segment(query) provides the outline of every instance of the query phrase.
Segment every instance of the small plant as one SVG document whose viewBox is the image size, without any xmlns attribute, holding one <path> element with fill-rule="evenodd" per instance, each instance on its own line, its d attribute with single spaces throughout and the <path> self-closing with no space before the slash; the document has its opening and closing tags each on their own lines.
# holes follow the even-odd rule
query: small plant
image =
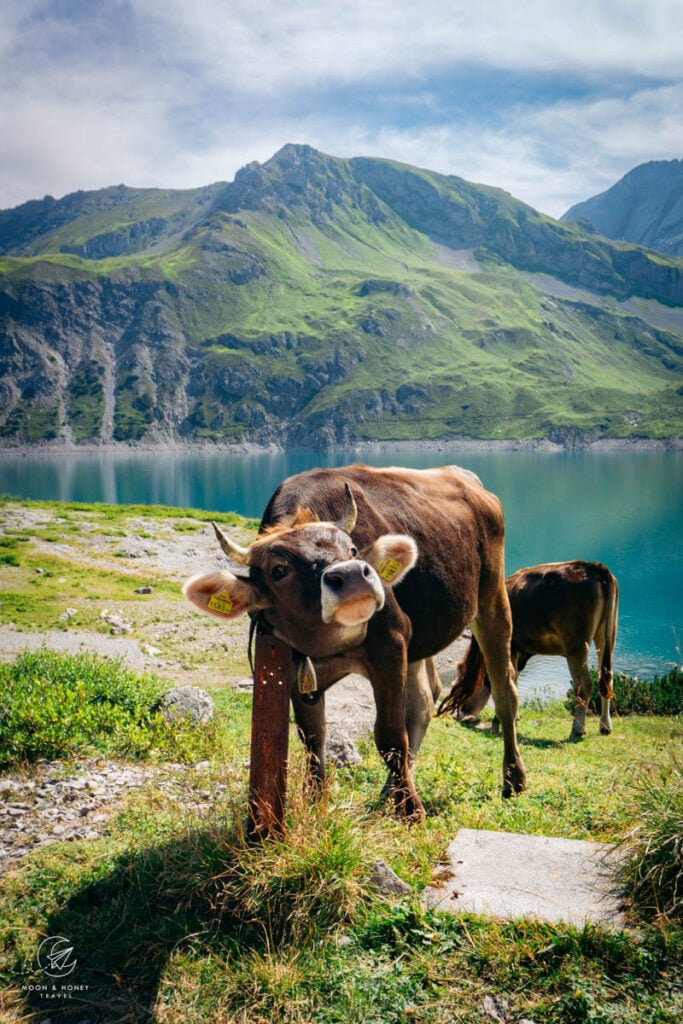
<svg viewBox="0 0 683 1024">
<path fill-rule="evenodd" d="M 658 779 L 644 773 L 639 781 L 638 798 L 640 811 L 638 824 L 624 841 L 631 854 L 623 869 L 625 884 L 637 910 L 643 914 L 683 922 L 683 771 L 680 764 L 673 760 L 670 770 L 661 770 Z"/>
</svg>

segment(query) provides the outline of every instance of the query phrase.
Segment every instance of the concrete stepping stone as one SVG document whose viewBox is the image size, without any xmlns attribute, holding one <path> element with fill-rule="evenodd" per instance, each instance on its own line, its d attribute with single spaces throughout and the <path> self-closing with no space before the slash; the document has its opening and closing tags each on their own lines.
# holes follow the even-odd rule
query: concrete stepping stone
<svg viewBox="0 0 683 1024">
<path fill-rule="evenodd" d="M 610 844 L 462 828 L 447 849 L 446 863 L 437 870 L 433 884 L 424 890 L 422 900 L 430 908 L 456 913 L 471 913 L 505 919 L 527 918 L 553 923 L 563 922 L 582 928 L 588 921 L 623 930 L 626 925 L 616 878 L 621 852 Z"/>
</svg>

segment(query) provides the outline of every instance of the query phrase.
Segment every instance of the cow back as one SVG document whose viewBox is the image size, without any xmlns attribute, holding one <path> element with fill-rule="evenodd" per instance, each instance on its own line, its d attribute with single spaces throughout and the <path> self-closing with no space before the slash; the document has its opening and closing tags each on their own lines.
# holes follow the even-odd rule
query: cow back
<svg viewBox="0 0 683 1024">
<path fill-rule="evenodd" d="M 385 533 L 405 533 L 417 541 L 418 562 L 394 591 L 388 591 L 387 601 L 396 600 L 411 622 L 412 632 L 408 654 L 410 661 L 433 655 L 455 639 L 476 614 L 478 591 L 482 574 L 497 571 L 503 540 L 503 516 L 498 498 L 486 491 L 474 473 L 450 466 L 426 470 L 413 470 L 396 467 L 380 468 L 357 465 L 331 469 L 314 469 L 287 479 L 275 490 L 261 521 L 261 532 L 276 525 L 290 523 L 302 508 L 323 521 L 339 521 L 346 504 L 345 483 L 350 484 L 359 511 L 352 537 L 360 552 Z"/>
</svg>

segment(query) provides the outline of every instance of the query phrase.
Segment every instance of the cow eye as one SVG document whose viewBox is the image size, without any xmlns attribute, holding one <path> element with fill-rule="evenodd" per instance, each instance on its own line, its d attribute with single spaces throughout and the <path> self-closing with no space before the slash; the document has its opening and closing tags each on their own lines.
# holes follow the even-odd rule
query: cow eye
<svg viewBox="0 0 683 1024">
<path fill-rule="evenodd" d="M 358 551 L 356 547 L 352 545 L 351 550 L 351 554 L 352 558 L 354 558 L 358 555 Z"/>
<path fill-rule="evenodd" d="M 287 575 L 288 571 L 288 567 L 285 565 L 275 565 L 271 571 L 271 575 L 274 581 L 278 581 L 283 579 Z"/>
</svg>

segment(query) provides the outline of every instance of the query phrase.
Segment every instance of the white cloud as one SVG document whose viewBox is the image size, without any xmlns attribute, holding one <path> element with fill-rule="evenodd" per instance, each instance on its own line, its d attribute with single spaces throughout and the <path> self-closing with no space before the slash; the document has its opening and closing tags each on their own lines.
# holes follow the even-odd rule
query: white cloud
<svg viewBox="0 0 683 1024">
<path fill-rule="evenodd" d="M 407 0 L 342 0 L 332 5 L 323 0 L 306 0 L 285 4 L 278 0 L 196 0 L 191 6 L 184 0 L 136 0 L 135 7 L 163 29 L 176 59 L 200 60 L 204 70 L 217 80 L 238 88 L 245 80 L 251 88 L 269 91 L 285 84 L 300 86 L 325 79 L 354 81 L 395 74 L 418 75 L 464 61 L 509 69 L 552 72 L 625 72 L 644 75 L 679 75 L 683 50 L 678 26 L 681 13 L 680 0 L 575 0 L 571 5 L 561 0 L 480 0 L 476 5 L 467 0 L 423 0 L 419 7 Z"/>
<path fill-rule="evenodd" d="M 11 0 L 0 8 L 0 135 L 4 144 L 0 169 L 0 208 L 31 198 L 117 183 L 187 188 L 231 177 L 244 162 L 267 159 L 285 142 L 306 142 L 334 155 L 382 155 L 501 187 L 556 216 L 574 202 L 606 187 L 640 161 L 681 156 L 683 39 L 678 29 L 682 0 L 520 0 L 513 5 L 507 0 L 425 0 L 418 6 L 407 0 L 292 0 L 117 0 L 97 5 L 88 0 L 56 6 L 49 0 Z M 466 83 L 469 70 L 493 82 L 484 105 L 447 95 L 436 90 L 455 73 Z M 514 107 L 502 90 L 510 72 L 524 77 L 526 97 Z M 570 81 L 576 98 L 563 100 L 560 90 Z"/>
</svg>

